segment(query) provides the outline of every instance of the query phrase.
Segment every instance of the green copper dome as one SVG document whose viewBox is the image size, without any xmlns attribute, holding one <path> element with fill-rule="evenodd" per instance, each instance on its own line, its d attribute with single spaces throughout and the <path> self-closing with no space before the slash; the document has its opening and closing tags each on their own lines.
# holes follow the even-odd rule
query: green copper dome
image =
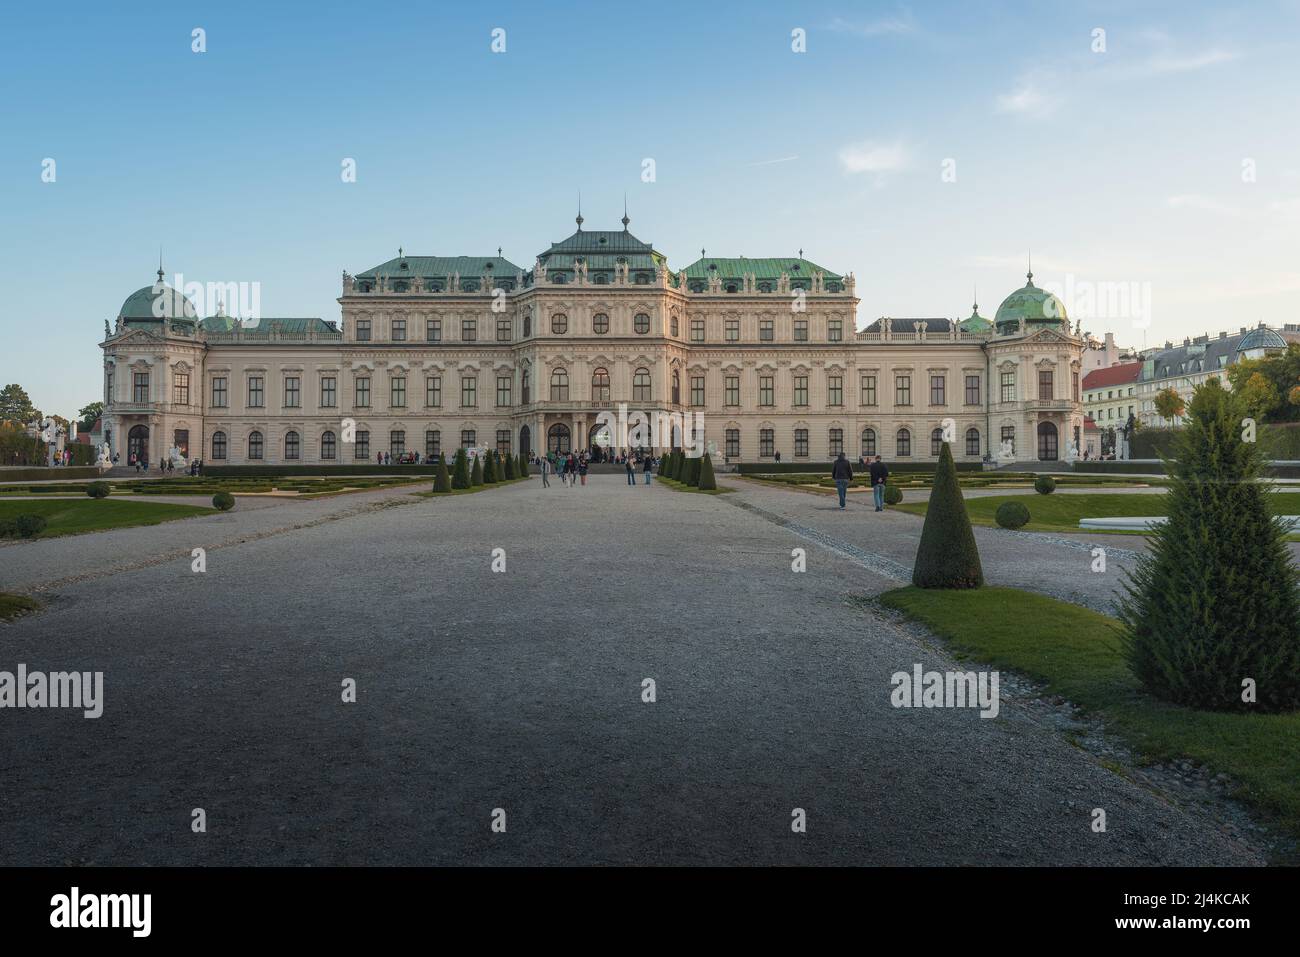
<svg viewBox="0 0 1300 957">
<path fill-rule="evenodd" d="M 998 308 L 994 320 L 999 332 L 1014 331 L 1022 318 L 1028 324 L 1059 324 L 1069 321 L 1064 305 L 1055 295 L 1033 285 L 1032 271 L 1027 274 L 1027 285 L 1009 295 Z"/>
<path fill-rule="evenodd" d="M 136 290 L 123 303 L 118 315 L 125 320 L 151 320 L 158 321 L 164 318 L 187 319 L 196 319 L 196 313 L 193 303 L 163 281 L 163 272 L 159 269 L 157 282 L 149 286 Z M 155 308 L 155 300 L 160 300 Z"/>
<path fill-rule="evenodd" d="M 970 317 L 960 321 L 959 326 L 962 331 L 974 334 L 980 334 L 988 332 L 993 329 L 993 323 L 978 313 L 978 303 L 972 305 L 973 312 Z"/>
</svg>

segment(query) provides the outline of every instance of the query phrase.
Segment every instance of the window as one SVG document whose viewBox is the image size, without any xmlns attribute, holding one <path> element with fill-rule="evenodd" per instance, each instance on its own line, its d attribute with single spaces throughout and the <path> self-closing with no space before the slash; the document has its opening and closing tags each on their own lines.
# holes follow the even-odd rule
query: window
<svg viewBox="0 0 1300 957">
<path fill-rule="evenodd" d="M 1015 375 L 1014 371 L 1005 371 L 1000 374 L 1000 401 L 1004 403 L 1008 403 L 1016 401 L 1016 388 Z"/>
<path fill-rule="evenodd" d="M 254 376 L 248 378 L 248 407 L 253 408 L 260 408 L 264 406 L 264 378 L 260 376 Z"/>
<path fill-rule="evenodd" d="M 896 385 L 895 406 L 911 406 L 911 398 L 910 375 L 897 375 L 895 385 Z"/>
<path fill-rule="evenodd" d="M 942 406 L 946 404 L 946 377 L 943 375 L 930 375 L 930 404 L 933 406 Z"/>
<path fill-rule="evenodd" d="M 322 460 L 334 460 L 336 457 L 337 446 L 335 433 L 332 431 L 326 431 L 322 434 L 320 446 L 320 456 Z"/>
<path fill-rule="evenodd" d="M 980 435 L 978 429 L 972 427 L 967 430 L 965 435 L 966 443 L 966 455 L 971 456 L 980 456 Z"/>
<path fill-rule="evenodd" d="M 286 434 L 284 442 L 284 454 L 285 460 L 298 460 L 301 456 L 301 443 L 299 434 L 295 431 L 291 431 Z"/>
<path fill-rule="evenodd" d="M 405 319 L 395 319 L 392 323 L 392 341 L 405 341 L 407 337 L 407 323 Z"/>
<path fill-rule="evenodd" d="M 510 318 L 498 318 L 497 323 L 497 333 L 496 337 L 498 342 L 508 342 L 511 340 L 512 328 L 512 322 Z"/>
<path fill-rule="evenodd" d="M 691 319 L 691 342 L 703 342 L 705 337 L 705 324 L 703 319 Z"/>
<path fill-rule="evenodd" d="M 107 404 L 112 404 L 114 400 L 114 372 L 110 369 L 106 371 L 106 380 L 104 400 Z"/>
<path fill-rule="evenodd" d="M 523 336 L 528 338 L 531 334 L 531 313 L 525 313 L 523 323 Z"/>
<path fill-rule="evenodd" d="M 650 401 L 652 388 L 651 385 L 651 378 L 648 369 L 643 367 L 636 370 L 633 377 L 633 401 Z"/>
<path fill-rule="evenodd" d="M 592 400 L 599 402 L 610 402 L 610 375 L 604 367 L 595 369 L 592 375 Z"/>
<path fill-rule="evenodd" d="M 390 448 L 389 452 L 392 457 L 397 458 L 405 452 L 405 430 L 392 430 L 390 433 Z"/>
<path fill-rule="evenodd" d="M 876 434 L 874 430 L 870 428 L 865 428 L 861 435 L 862 456 L 873 456 L 877 454 L 876 449 Z"/>
<path fill-rule="evenodd" d="M 691 376 L 691 405 L 697 407 L 702 407 L 705 403 L 705 376 Z"/>
<path fill-rule="evenodd" d="M 426 320 L 426 341 L 431 342 L 441 341 L 442 337 L 442 324 L 440 319 L 430 318 Z"/>
<path fill-rule="evenodd" d="M 739 406 L 739 376 L 726 376 L 724 381 L 725 387 L 725 396 L 724 403 L 728 406 Z"/>
<path fill-rule="evenodd" d="M 832 458 L 837 457 L 840 453 L 844 451 L 843 434 L 842 428 L 831 428 L 829 431 L 829 453 Z"/>
<path fill-rule="evenodd" d="M 965 405 L 979 405 L 981 400 L 980 389 L 980 375 L 967 375 L 965 378 Z"/>
<path fill-rule="evenodd" d="M 774 454 L 774 430 L 769 428 L 760 429 L 759 441 L 760 449 L 760 457 L 772 457 Z"/>
<path fill-rule="evenodd" d="M 368 408 L 370 405 L 370 387 L 371 381 L 369 377 L 359 377 L 355 379 L 354 386 L 355 399 L 354 405 L 359 408 Z"/>
<path fill-rule="evenodd" d="M 426 406 L 436 408 L 441 407 L 441 376 L 426 376 Z"/>
<path fill-rule="evenodd" d="M 498 407 L 506 407 L 511 406 L 512 376 L 508 375 L 502 376 L 498 375 L 496 379 L 496 403 Z"/>
<path fill-rule="evenodd" d="M 793 405 L 797 407 L 803 407 L 809 405 L 808 394 L 808 377 L 804 375 L 794 376 L 793 389 Z"/>
<path fill-rule="evenodd" d="M 371 321 L 367 319 L 358 319 L 356 322 L 356 341 L 370 341 L 371 337 Z"/>
<path fill-rule="evenodd" d="M 650 318 L 648 314 L 640 313 L 634 316 L 634 331 L 638 334 L 647 334 L 650 329 Z"/>
<path fill-rule="evenodd" d="M 511 451 L 511 433 L 509 429 L 498 429 L 496 432 L 496 449 L 502 455 L 508 455 Z"/>
<path fill-rule="evenodd" d="M 1072 371 L 1072 394 L 1075 401 L 1079 401 L 1080 389 L 1080 379 L 1078 371 Z"/>
<path fill-rule="evenodd" d="M 944 440 L 943 428 L 934 428 L 931 433 L 931 450 L 930 452 L 931 456 L 938 457 L 941 453 Z"/>
<path fill-rule="evenodd" d="M 220 431 L 213 433 L 212 442 L 212 458 L 215 460 L 225 460 L 227 457 L 227 438 L 226 433 Z"/>
<path fill-rule="evenodd" d="M 759 376 L 759 406 L 770 406 L 774 405 L 774 376 Z"/>
<path fill-rule="evenodd" d="M 477 378 L 474 376 L 462 376 L 461 381 L 461 407 L 476 407 L 477 403 Z"/>
<path fill-rule="evenodd" d="M 440 435 L 440 430 L 426 430 L 425 435 L 425 455 L 426 459 L 434 459 L 441 456 Z"/>
<path fill-rule="evenodd" d="M 336 377 L 332 376 L 322 376 L 320 380 L 320 392 L 321 396 L 320 403 L 321 407 L 326 408 L 332 408 L 336 406 Z"/>
<path fill-rule="evenodd" d="M 828 341 L 835 342 L 842 341 L 843 335 L 843 324 L 842 320 L 836 319 L 830 319 L 828 322 L 827 335 Z"/>
<path fill-rule="evenodd" d="M 369 438 L 370 434 L 368 430 L 357 430 L 354 435 L 354 458 L 360 460 L 369 460 Z"/>
<path fill-rule="evenodd" d="M 671 400 L 673 404 L 680 404 L 681 399 L 680 376 L 679 371 L 675 370 L 672 372 L 671 387 Z"/>
<path fill-rule="evenodd" d="M 679 334 L 679 319 L 676 313 L 671 314 L 670 327 L 670 335 L 676 338 Z"/>
<path fill-rule="evenodd" d="M 261 460 L 263 457 L 263 437 L 261 431 L 254 431 L 250 433 L 248 440 L 248 460 Z"/>
<path fill-rule="evenodd" d="M 770 319 L 765 319 L 759 321 L 759 337 L 760 341 L 767 341 L 769 342 L 774 340 L 774 321 Z"/>
<path fill-rule="evenodd" d="M 904 428 L 898 430 L 896 437 L 896 455 L 899 457 L 907 457 L 911 455 L 911 437 L 908 429 Z"/>
<path fill-rule="evenodd" d="M 557 313 L 552 316 L 552 329 L 553 333 L 558 335 L 567 333 L 568 325 L 567 315 L 562 313 Z"/>
<path fill-rule="evenodd" d="M 1015 452 L 1015 431 L 1014 426 L 1003 426 L 1000 431 L 1000 438 L 1001 444 L 1008 454 L 1014 456 Z"/>
<path fill-rule="evenodd" d="M 609 330 L 609 318 L 607 314 L 603 313 L 598 313 L 593 316 L 593 332 L 597 334 L 606 334 Z"/>
<path fill-rule="evenodd" d="M 477 335 L 477 323 L 475 319 L 462 319 L 462 341 L 476 341 Z"/>
<path fill-rule="evenodd" d="M 406 404 L 406 378 L 402 376 L 390 378 L 390 407 L 395 408 L 404 408 Z"/>
<path fill-rule="evenodd" d="M 212 379 L 212 406 L 215 408 L 226 408 L 228 405 L 228 381 L 226 377 L 217 377 Z"/>
<path fill-rule="evenodd" d="M 861 404 L 865 406 L 875 406 L 877 403 L 876 384 L 876 376 L 872 375 L 862 375 L 860 379 Z"/>
<path fill-rule="evenodd" d="M 843 406 L 843 380 L 841 376 L 830 376 L 827 380 L 827 387 L 828 393 L 827 402 L 828 406 Z"/>
<path fill-rule="evenodd" d="M 1053 371 L 1044 369 L 1039 371 L 1038 376 L 1038 397 L 1040 401 L 1050 401 L 1053 397 Z"/>
<path fill-rule="evenodd" d="M 728 428 L 725 432 L 725 456 L 729 458 L 740 456 L 740 429 Z"/>
<path fill-rule="evenodd" d="M 729 319 L 725 321 L 725 337 L 726 341 L 731 342 L 739 341 L 739 319 Z"/>
<path fill-rule="evenodd" d="M 793 337 L 794 341 L 808 341 L 808 321 L 805 319 L 797 319 L 793 321 Z"/>
<path fill-rule="evenodd" d="M 809 453 L 808 450 L 808 430 L 805 428 L 796 428 L 794 431 L 794 453 L 795 457 L 807 457 Z"/>
<path fill-rule="evenodd" d="M 173 378 L 173 392 L 172 401 L 174 404 L 189 405 L 189 387 L 190 377 L 188 373 L 174 373 Z"/>
<path fill-rule="evenodd" d="M 521 375 L 521 402 L 526 405 L 530 403 L 531 399 L 530 380 L 529 372 L 525 369 Z"/>
<path fill-rule="evenodd" d="M 462 430 L 461 435 L 461 448 L 468 448 L 473 447 L 476 443 L 476 430 Z"/>
<path fill-rule="evenodd" d="M 552 372 L 550 383 L 550 397 L 551 401 L 568 401 L 569 397 L 569 378 L 566 370 L 562 369 L 557 369 Z"/>
</svg>

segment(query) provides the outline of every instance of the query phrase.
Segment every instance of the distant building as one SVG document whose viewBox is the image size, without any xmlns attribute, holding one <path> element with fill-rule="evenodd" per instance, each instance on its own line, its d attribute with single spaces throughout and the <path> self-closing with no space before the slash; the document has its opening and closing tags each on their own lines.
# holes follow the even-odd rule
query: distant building
<svg viewBox="0 0 1300 957">
<path fill-rule="evenodd" d="M 1086 375 L 1083 382 L 1083 394 L 1085 415 L 1092 420 L 1096 433 L 1097 447 L 1091 449 L 1090 457 L 1115 453 L 1117 457 L 1125 457 L 1122 438 L 1122 432 L 1131 416 L 1136 416 L 1138 404 L 1138 385 L 1144 363 L 1137 361 L 1096 369 Z M 1088 434 L 1088 426 L 1085 420 L 1085 438 Z"/>
</svg>

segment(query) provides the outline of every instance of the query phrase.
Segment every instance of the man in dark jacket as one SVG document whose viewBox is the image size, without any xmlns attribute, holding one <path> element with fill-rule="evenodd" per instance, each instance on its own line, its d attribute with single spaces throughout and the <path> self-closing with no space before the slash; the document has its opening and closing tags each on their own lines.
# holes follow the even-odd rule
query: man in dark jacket
<svg viewBox="0 0 1300 957">
<path fill-rule="evenodd" d="M 884 491 L 889 472 L 881 460 L 881 456 L 877 455 L 869 468 L 875 507 L 875 511 L 884 511 Z"/>
<path fill-rule="evenodd" d="M 842 511 L 846 506 L 846 495 L 847 487 L 853 476 L 852 468 L 842 450 L 833 465 L 832 476 L 836 484 L 839 501 L 839 507 Z"/>
</svg>

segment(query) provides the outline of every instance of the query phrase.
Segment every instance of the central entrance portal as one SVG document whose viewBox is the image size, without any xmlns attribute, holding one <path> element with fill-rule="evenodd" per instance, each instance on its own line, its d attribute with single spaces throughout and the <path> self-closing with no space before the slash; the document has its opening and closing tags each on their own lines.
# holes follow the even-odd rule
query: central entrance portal
<svg viewBox="0 0 1300 957">
<path fill-rule="evenodd" d="M 145 461 L 148 453 L 149 428 L 144 425 L 135 425 L 128 431 L 128 462 L 133 460 L 139 462 Z"/>
<path fill-rule="evenodd" d="M 568 426 L 558 423 L 550 427 L 547 434 L 547 447 L 549 452 L 554 452 L 558 454 L 568 454 L 571 450 L 571 434 Z"/>
</svg>

